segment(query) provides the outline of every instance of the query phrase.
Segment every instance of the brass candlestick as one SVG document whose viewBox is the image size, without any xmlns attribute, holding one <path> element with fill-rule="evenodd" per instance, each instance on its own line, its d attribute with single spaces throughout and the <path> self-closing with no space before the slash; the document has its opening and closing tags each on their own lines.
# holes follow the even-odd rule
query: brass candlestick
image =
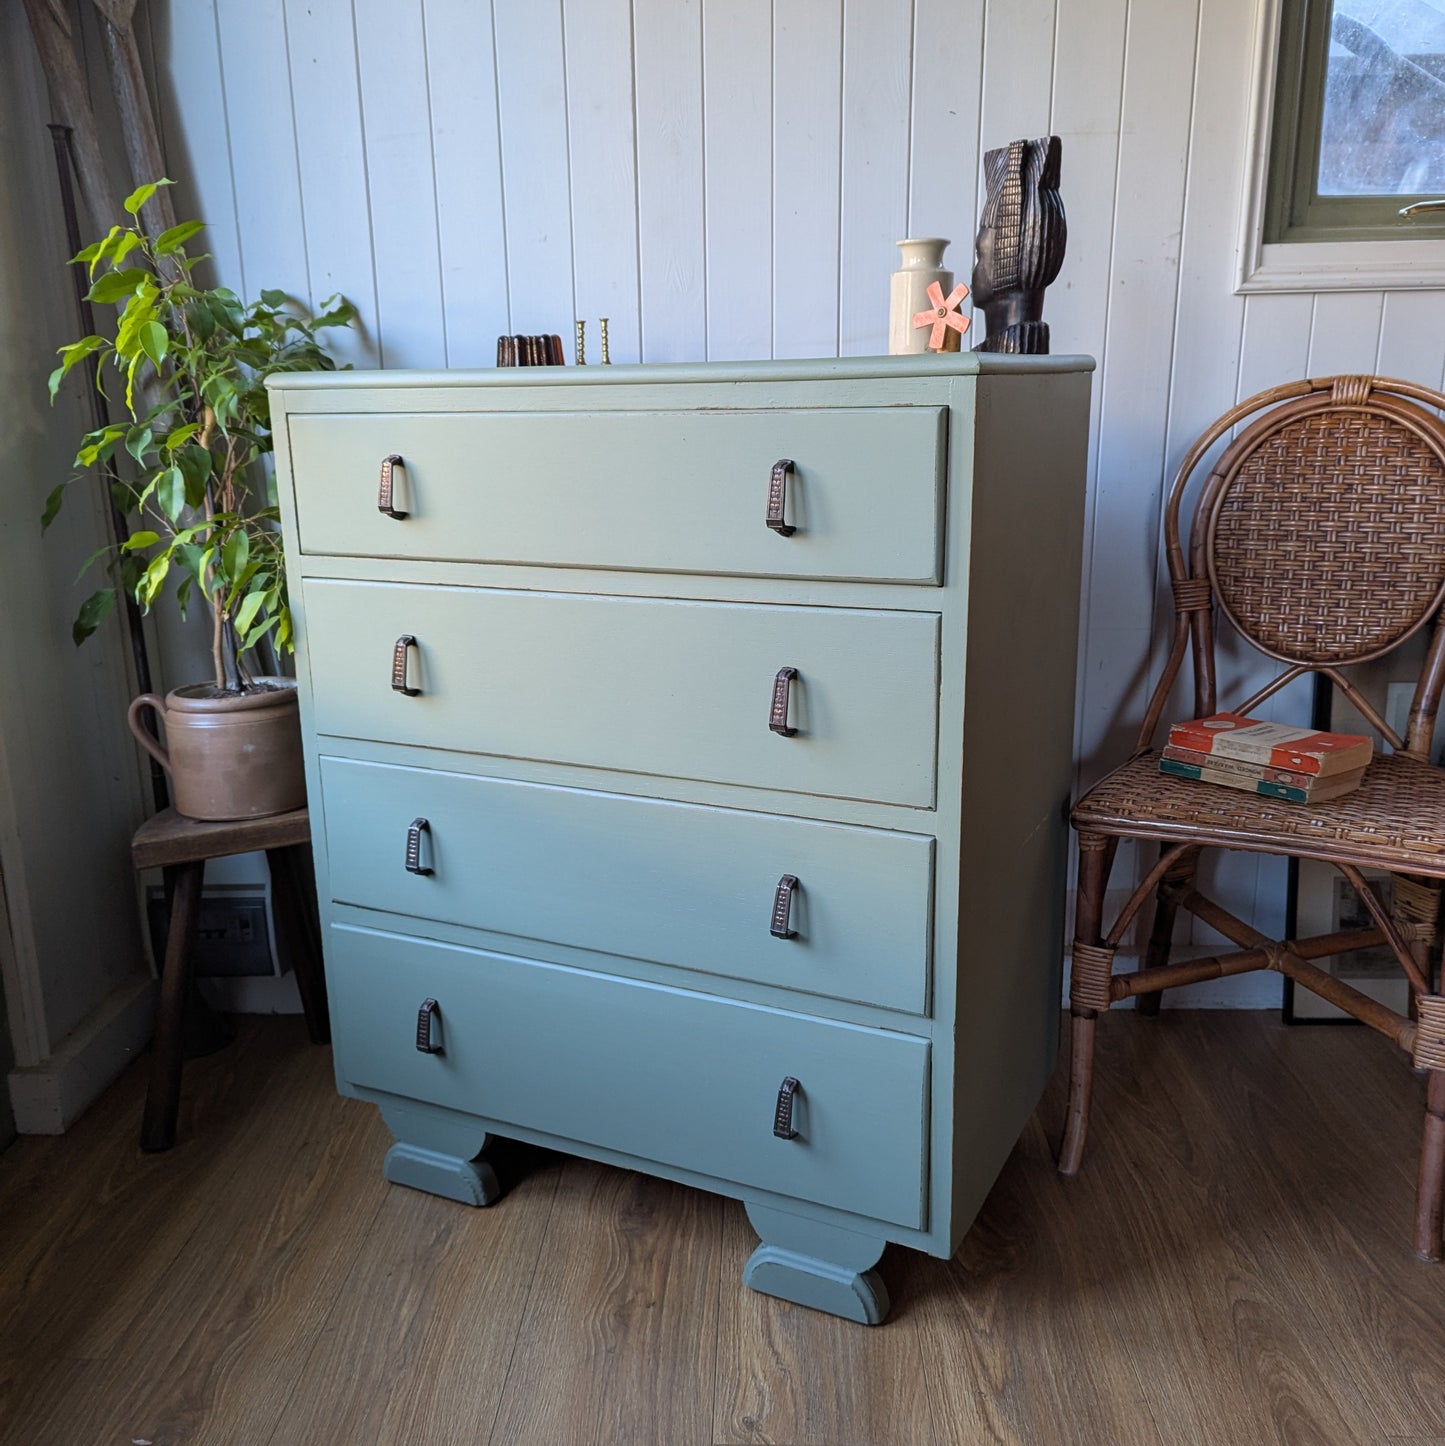
<svg viewBox="0 0 1445 1446">
<path fill-rule="evenodd" d="M 608 329 L 608 318 L 602 317 L 600 321 L 601 364 L 610 364 Z"/>
<path fill-rule="evenodd" d="M 575 322 L 576 332 L 576 365 L 585 365 L 585 321 L 579 319 Z"/>
</svg>

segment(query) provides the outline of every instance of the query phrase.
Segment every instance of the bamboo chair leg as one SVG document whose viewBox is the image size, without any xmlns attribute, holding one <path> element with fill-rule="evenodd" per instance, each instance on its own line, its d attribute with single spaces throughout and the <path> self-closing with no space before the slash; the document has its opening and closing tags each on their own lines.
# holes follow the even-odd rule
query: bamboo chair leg
<svg viewBox="0 0 1445 1446">
<path fill-rule="evenodd" d="M 1153 924 L 1142 967 L 1148 970 L 1161 967 L 1169 963 L 1174 925 L 1177 915 L 1177 889 L 1192 884 L 1198 861 L 1198 851 L 1191 851 L 1181 856 L 1160 881 Z M 1164 990 L 1160 990 L 1135 996 L 1135 1007 L 1137 1012 L 1148 1017 L 1156 1017 L 1160 1010 Z M 1169 845 L 1161 845 L 1161 852 L 1166 851 Z"/>
<path fill-rule="evenodd" d="M 1080 834 L 1073 976 L 1071 984 L 1071 1032 L 1070 1087 L 1064 1132 L 1058 1155 L 1058 1169 L 1067 1176 L 1078 1172 L 1086 1139 L 1093 1084 L 1096 1020 L 1101 1007 L 1108 1008 L 1108 973 L 1113 950 L 1102 948 L 1101 917 L 1110 856 L 1103 836 Z M 1084 959 L 1093 967 L 1085 969 Z"/>
<path fill-rule="evenodd" d="M 1415 1250 L 1418 1258 L 1427 1261 L 1440 1260 L 1442 1245 L 1442 1224 L 1445 1220 L 1445 1069 L 1431 1069 L 1428 1076 L 1426 1112 L 1418 1181 Z"/>
</svg>

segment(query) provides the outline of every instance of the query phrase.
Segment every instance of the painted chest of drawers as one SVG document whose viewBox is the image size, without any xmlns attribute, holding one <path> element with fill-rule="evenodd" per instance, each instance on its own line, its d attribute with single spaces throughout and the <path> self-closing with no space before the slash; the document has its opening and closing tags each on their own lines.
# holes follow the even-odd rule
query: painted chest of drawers
<svg viewBox="0 0 1445 1446">
<path fill-rule="evenodd" d="M 869 1323 L 888 1310 L 876 1263 L 890 1240 L 947 1258 L 956 1249 L 1034 1106 L 1055 1062 L 1089 385 L 1087 359 L 963 356 L 788 363 L 301 376 L 271 383 L 339 1087 L 378 1105 L 396 1141 L 384 1162 L 388 1179 L 478 1205 L 499 1194 L 485 1153 L 489 1135 L 517 1137 L 741 1198 L 762 1241 L 743 1272 L 754 1288 Z"/>
</svg>

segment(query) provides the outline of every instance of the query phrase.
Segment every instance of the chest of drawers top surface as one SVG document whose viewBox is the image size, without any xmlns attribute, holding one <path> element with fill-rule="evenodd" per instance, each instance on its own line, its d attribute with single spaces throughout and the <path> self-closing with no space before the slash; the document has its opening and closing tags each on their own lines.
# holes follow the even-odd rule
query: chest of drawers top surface
<svg viewBox="0 0 1445 1446">
<path fill-rule="evenodd" d="M 308 480 L 296 498 L 294 544 L 300 556 L 384 558 L 934 585 L 941 581 L 945 495 L 953 387 L 976 373 L 1078 369 L 1078 359 L 953 356 L 748 365 L 507 369 L 484 373 L 312 373 L 280 383 L 288 415 L 285 441 L 292 470 Z M 770 501 L 777 503 L 779 528 L 764 525 Z"/>
</svg>

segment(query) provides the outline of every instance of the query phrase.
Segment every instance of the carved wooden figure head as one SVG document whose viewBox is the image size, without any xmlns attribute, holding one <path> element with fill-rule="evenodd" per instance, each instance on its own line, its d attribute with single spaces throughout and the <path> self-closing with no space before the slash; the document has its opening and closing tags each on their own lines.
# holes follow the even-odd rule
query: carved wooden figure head
<svg viewBox="0 0 1445 1446">
<path fill-rule="evenodd" d="M 1061 160 L 1061 142 L 1057 135 L 1033 140 L 1017 140 L 985 154 L 986 197 L 976 242 L 977 257 L 972 276 L 973 299 L 985 315 L 986 337 L 976 350 L 1046 355 L 1049 348 L 1048 326 L 1041 320 L 1044 289 L 1057 277 L 1065 253 L 1066 227 L 1063 205 L 1058 191 Z"/>
</svg>

